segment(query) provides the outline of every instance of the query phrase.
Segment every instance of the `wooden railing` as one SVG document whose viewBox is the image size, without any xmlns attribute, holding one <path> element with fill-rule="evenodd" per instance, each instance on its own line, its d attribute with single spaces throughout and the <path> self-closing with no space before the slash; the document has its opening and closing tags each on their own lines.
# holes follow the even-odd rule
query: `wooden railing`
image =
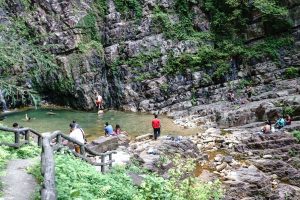
<svg viewBox="0 0 300 200">
<path fill-rule="evenodd" d="M 13 144 L 5 142 L 0 142 L 0 145 L 4 145 L 16 148 L 18 148 L 25 144 L 28 144 L 29 142 L 30 136 L 29 138 L 30 134 L 31 133 L 37 136 L 38 140 L 37 139 L 38 146 L 42 146 L 42 134 L 41 134 L 34 130 L 30 128 L 23 128 L 17 129 L 5 127 L 1 127 L 0 125 L 0 130 L 8 132 L 13 132 L 15 136 Z M 21 141 L 20 139 L 20 135 L 24 135 L 24 141 Z"/>
<path fill-rule="evenodd" d="M 42 147 L 41 160 L 41 172 L 44 179 L 42 186 L 41 193 L 41 200 L 56 200 L 57 198 L 55 182 L 55 172 L 54 153 L 64 147 L 63 139 L 80 147 L 80 153 L 76 153 L 75 151 L 70 151 L 76 156 L 95 166 L 100 166 L 102 174 L 105 170 L 105 165 L 111 168 L 114 161 L 112 158 L 112 154 L 117 152 L 111 151 L 104 153 L 99 153 L 92 150 L 87 147 L 82 143 L 66 135 L 59 131 L 56 131 L 52 133 L 47 133 L 41 134 L 29 128 L 14 129 L 0 126 L 0 130 L 8 132 L 13 132 L 15 135 L 15 140 L 13 144 L 7 143 L 0 143 L 0 145 L 5 145 L 13 147 L 18 148 L 25 144 L 29 144 L 30 132 L 37 136 L 38 140 L 38 145 Z M 94 157 L 98 155 L 101 159 L 100 163 L 92 161 L 89 157 Z M 25 134 L 24 141 L 21 141 L 20 138 L 21 133 Z M 108 162 L 105 162 L 105 157 L 108 156 L 109 158 Z"/>
</svg>

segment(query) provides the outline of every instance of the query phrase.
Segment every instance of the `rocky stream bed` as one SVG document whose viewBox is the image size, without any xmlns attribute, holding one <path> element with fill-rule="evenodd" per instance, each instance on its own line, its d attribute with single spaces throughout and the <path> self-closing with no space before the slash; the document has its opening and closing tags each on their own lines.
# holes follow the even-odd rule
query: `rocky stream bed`
<svg viewBox="0 0 300 200">
<path fill-rule="evenodd" d="M 129 142 L 126 137 L 113 137 L 104 139 L 107 149 L 101 151 L 118 148 L 117 160 L 121 157 L 128 155 L 127 160 L 122 159 L 122 162 L 130 162 L 129 156 L 139 163 L 145 168 L 151 171 L 155 172 L 168 179 L 168 170 L 174 166 L 171 160 L 164 157 L 171 158 L 176 154 L 180 154 L 183 163 L 187 157 L 195 159 L 197 163 L 195 171 L 195 176 L 202 181 L 206 182 L 210 181 L 221 180 L 225 195 L 223 199 L 230 200 L 283 199 L 298 200 L 300 196 L 300 142 L 287 131 L 300 130 L 300 121 L 296 121 L 290 126 L 286 126 L 284 129 L 278 130 L 274 133 L 265 135 L 258 134 L 262 123 L 254 123 L 243 126 L 224 129 L 214 128 L 210 128 L 203 132 L 193 136 L 184 137 L 180 136 L 162 136 L 157 141 L 153 140 L 151 134 L 140 136 Z M 134 175 L 133 179 L 139 185 L 141 177 Z"/>
</svg>

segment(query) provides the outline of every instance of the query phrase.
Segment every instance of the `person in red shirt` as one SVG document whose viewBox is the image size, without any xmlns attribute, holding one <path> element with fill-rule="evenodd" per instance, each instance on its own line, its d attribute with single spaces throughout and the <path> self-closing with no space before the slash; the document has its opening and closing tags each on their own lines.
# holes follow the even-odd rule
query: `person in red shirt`
<svg viewBox="0 0 300 200">
<path fill-rule="evenodd" d="M 157 140 L 157 139 L 160 135 L 160 126 L 161 128 L 160 124 L 160 120 L 157 118 L 158 116 L 157 114 L 153 115 L 156 117 L 152 120 L 152 125 L 154 132 L 154 139 Z"/>
</svg>

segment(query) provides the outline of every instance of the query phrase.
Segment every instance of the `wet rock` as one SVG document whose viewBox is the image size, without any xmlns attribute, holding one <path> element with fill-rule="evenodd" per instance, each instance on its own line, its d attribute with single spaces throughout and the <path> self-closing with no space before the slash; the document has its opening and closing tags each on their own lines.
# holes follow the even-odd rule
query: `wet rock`
<svg viewBox="0 0 300 200">
<path fill-rule="evenodd" d="M 231 163 L 233 161 L 233 157 L 231 156 L 225 156 L 223 161 L 227 163 Z"/>
<path fill-rule="evenodd" d="M 222 162 L 224 160 L 224 156 L 220 154 L 219 154 L 215 156 L 214 160 L 217 162 Z"/>
<path fill-rule="evenodd" d="M 224 162 L 220 165 L 216 166 L 216 170 L 219 172 L 226 168 L 228 165 L 226 162 Z"/>
<path fill-rule="evenodd" d="M 165 174 L 169 169 L 172 165 L 169 160 L 164 160 L 167 158 L 173 158 L 175 154 L 179 154 L 183 162 L 188 158 L 197 158 L 201 155 L 196 145 L 192 141 L 185 137 L 162 137 L 158 140 L 154 141 L 155 140 L 150 140 L 139 142 L 134 142 L 130 144 L 130 146 L 135 145 L 139 146 L 137 149 L 129 148 L 131 153 L 143 165 L 143 167 L 149 170 L 157 172 L 160 174 Z M 138 149 L 144 147 L 140 150 Z"/>
<path fill-rule="evenodd" d="M 93 141 L 89 144 L 86 146 L 88 147 L 92 150 L 101 153 L 105 153 L 103 152 L 115 150 L 118 148 L 118 138 L 116 137 L 101 137 L 98 139 Z"/>
<path fill-rule="evenodd" d="M 272 159 L 274 157 L 271 155 L 264 155 L 263 158 L 266 159 Z"/>
<path fill-rule="evenodd" d="M 151 139 L 153 138 L 153 134 L 147 133 L 149 134 L 146 134 L 139 136 L 134 139 L 137 141 L 141 141 Z"/>
<path fill-rule="evenodd" d="M 225 199 L 230 199 L 230 197 L 234 199 L 242 199 L 248 197 L 264 198 L 265 197 L 271 192 L 272 185 L 270 179 L 258 170 L 254 168 L 240 168 L 236 170 L 229 172 L 227 176 L 226 177 L 227 181 L 223 182 L 226 184 L 227 191 L 226 189 L 226 195 Z"/>
<path fill-rule="evenodd" d="M 114 136 L 118 138 L 118 142 L 119 146 L 128 146 L 130 141 L 128 137 L 129 136 L 123 135 L 125 134 L 121 134 L 116 136 Z"/>
<path fill-rule="evenodd" d="M 296 168 L 281 160 L 272 160 L 262 159 L 260 160 L 254 160 L 252 161 L 255 166 L 262 171 L 268 173 L 276 174 L 280 180 L 288 182 L 293 185 L 300 187 L 300 170 Z"/>
<path fill-rule="evenodd" d="M 221 134 L 221 133 L 220 129 L 212 128 L 210 128 L 206 130 L 205 133 L 205 134 L 209 135 L 214 134 L 212 135 L 217 135 Z"/>
</svg>

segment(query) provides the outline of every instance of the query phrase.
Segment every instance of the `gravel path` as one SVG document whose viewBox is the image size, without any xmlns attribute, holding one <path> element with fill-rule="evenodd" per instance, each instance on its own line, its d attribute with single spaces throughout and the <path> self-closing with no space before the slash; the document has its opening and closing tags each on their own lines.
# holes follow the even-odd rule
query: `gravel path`
<svg viewBox="0 0 300 200">
<path fill-rule="evenodd" d="M 15 160 L 11 160 L 8 164 L 7 168 L 5 172 L 6 174 L 1 179 L 3 183 L 4 187 L 3 196 L 1 199 L 6 200 L 29 200 L 33 198 L 33 195 L 37 184 L 34 177 L 26 172 L 26 168 L 34 164 L 35 159 L 17 159 Z"/>
</svg>

